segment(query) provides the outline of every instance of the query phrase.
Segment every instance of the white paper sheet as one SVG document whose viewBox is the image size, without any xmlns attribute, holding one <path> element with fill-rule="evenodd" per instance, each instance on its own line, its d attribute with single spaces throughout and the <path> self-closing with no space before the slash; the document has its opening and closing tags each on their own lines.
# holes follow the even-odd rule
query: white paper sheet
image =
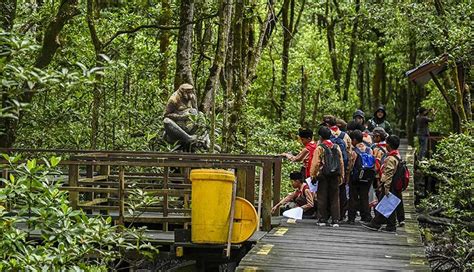
<svg viewBox="0 0 474 272">
<path fill-rule="evenodd" d="M 317 192 L 318 186 L 318 181 L 316 180 L 315 184 L 312 183 L 312 179 L 313 178 L 309 177 L 305 180 L 309 187 L 310 191 L 314 193 Z"/>
<path fill-rule="evenodd" d="M 391 193 L 387 194 L 389 195 L 385 195 L 376 207 L 376 210 L 380 213 L 385 217 L 388 218 L 395 210 L 401 201 L 399 198 Z"/>
<path fill-rule="evenodd" d="M 298 207 L 291 209 L 284 212 L 283 215 L 285 217 L 295 219 L 302 219 L 303 213 L 303 209 L 301 207 Z"/>
</svg>

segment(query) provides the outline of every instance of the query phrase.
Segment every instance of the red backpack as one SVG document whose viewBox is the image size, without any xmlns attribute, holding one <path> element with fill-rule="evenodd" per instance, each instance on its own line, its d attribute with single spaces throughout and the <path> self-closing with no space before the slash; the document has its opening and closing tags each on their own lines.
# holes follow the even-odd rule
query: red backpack
<svg viewBox="0 0 474 272">
<path fill-rule="evenodd" d="M 401 159 L 397 156 L 393 156 L 398 160 L 398 163 L 396 171 L 392 180 L 393 188 L 398 192 L 400 192 L 405 191 L 408 186 L 410 178 L 410 172 L 407 166 L 405 161 Z"/>
</svg>

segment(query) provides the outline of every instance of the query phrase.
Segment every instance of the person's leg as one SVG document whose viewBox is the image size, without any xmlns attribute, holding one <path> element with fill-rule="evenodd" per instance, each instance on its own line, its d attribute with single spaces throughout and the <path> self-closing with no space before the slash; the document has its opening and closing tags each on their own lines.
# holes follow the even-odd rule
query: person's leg
<svg viewBox="0 0 474 272">
<path fill-rule="evenodd" d="M 396 217 L 399 224 L 403 222 L 404 224 L 405 218 L 404 205 L 402 193 L 397 193 L 396 195 L 401 201 L 397 207 L 396 210 Z"/>
<path fill-rule="evenodd" d="M 337 224 L 340 218 L 340 210 L 339 191 L 338 178 L 336 177 L 332 177 L 328 182 L 328 191 L 329 197 L 332 222 Z"/>
<path fill-rule="evenodd" d="M 364 221 L 369 222 L 372 218 L 371 214 L 370 213 L 368 197 L 369 191 L 369 187 L 372 185 L 369 183 L 361 183 L 359 187 L 361 189 L 359 190 L 360 196 L 359 194 L 360 202 L 360 208 L 361 220 Z"/>
<path fill-rule="evenodd" d="M 340 220 L 344 220 L 345 218 L 346 210 L 347 212 L 348 200 L 346 194 L 346 189 L 345 184 L 343 184 L 339 186 L 339 196 L 340 214 Z"/>
<path fill-rule="evenodd" d="M 328 180 L 322 176 L 318 178 L 318 188 L 317 195 L 318 203 L 317 216 L 320 221 L 327 221 L 328 217 L 328 194 L 327 196 L 328 190 Z"/>
<path fill-rule="evenodd" d="M 419 158 L 418 158 L 419 160 L 423 159 L 426 155 L 428 146 L 428 140 L 427 136 L 419 136 L 419 141 L 420 147 Z"/>
<path fill-rule="evenodd" d="M 348 221 L 350 222 L 354 222 L 355 220 L 356 215 L 357 195 L 357 185 L 353 182 L 349 182 L 349 200 L 348 217 Z"/>
</svg>

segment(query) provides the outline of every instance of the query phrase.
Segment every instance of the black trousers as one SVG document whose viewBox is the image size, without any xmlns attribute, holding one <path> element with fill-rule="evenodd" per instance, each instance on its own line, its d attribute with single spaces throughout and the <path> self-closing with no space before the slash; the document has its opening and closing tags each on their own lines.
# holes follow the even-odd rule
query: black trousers
<svg viewBox="0 0 474 272">
<path fill-rule="evenodd" d="M 318 176 L 318 188 L 317 195 L 318 207 L 317 211 L 318 219 L 325 221 L 327 221 L 331 215 L 333 221 L 339 220 L 340 216 L 339 197 L 339 182 L 337 176 L 331 177 L 322 176 Z"/>
<path fill-rule="evenodd" d="M 369 206 L 369 196 L 368 198 L 369 189 L 372 184 L 371 182 L 357 182 L 349 181 L 349 208 L 348 219 L 351 221 L 355 221 L 356 213 L 359 207 L 362 221 L 370 221 L 371 217 Z"/>
<path fill-rule="evenodd" d="M 396 211 L 396 218 L 398 222 L 399 223 L 403 221 L 405 221 L 405 217 L 404 204 L 402 194 L 401 192 L 400 194 L 396 196 L 399 197 L 401 201 L 399 205 L 397 207 L 395 213 Z"/>
<path fill-rule="evenodd" d="M 343 220 L 345 217 L 346 212 L 348 209 L 348 199 L 346 193 L 346 186 L 344 182 L 343 184 L 339 186 L 339 197 L 340 215 L 340 220 Z"/>
<path fill-rule="evenodd" d="M 396 228 L 397 212 L 400 206 L 404 214 L 404 209 L 402 203 L 402 201 L 397 207 L 397 209 L 387 218 L 386 219 L 383 215 L 376 211 L 375 216 L 371 223 L 373 223 L 377 225 L 387 224 L 387 227 L 392 228 Z M 391 190 L 391 193 L 401 199 L 402 199 L 402 195 L 401 192 L 396 192 L 395 190 Z M 380 194 L 380 200 L 383 196 L 383 194 Z"/>
</svg>

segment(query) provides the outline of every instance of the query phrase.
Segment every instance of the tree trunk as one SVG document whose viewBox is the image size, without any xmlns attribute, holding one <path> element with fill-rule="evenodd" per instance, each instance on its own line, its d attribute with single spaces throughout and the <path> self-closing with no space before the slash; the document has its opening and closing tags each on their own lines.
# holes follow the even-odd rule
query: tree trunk
<svg viewBox="0 0 474 272">
<path fill-rule="evenodd" d="M 233 86 L 232 90 L 233 104 L 230 110 L 229 119 L 229 128 L 226 137 L 230 142 L 230 146 L 227 148 L 233 147 L 237 142 L 237 132 L 241 108 L 243 107 L 244 103 L 243 99 L 244 97 L 244 70 L 243 50 L 242 52 L 243 41 L 247 38 L 242 34 L 245 32 L 244 27 L 244 22 L 242 19 L 244 16 L 244 12 L 246 0 L 236 0 L 235 12 L 232 25 L 233 31 L 233 50 L 234 50 L 232 63 L 233 67 L 233 71 L 232 75 L 233 79 Z"/>
<path fill-rule="evenodd" d="M 459 71 L 459 69 L 458 64 L 454 63 L 454 67 L 450 70 L 452 70 L 452 77 L 455 83 L 456 97 L 456 109 L 459 114 L 460 122 L 461 120 L 461 125 L 462 130 L 464 130 L 462 127 L 464 127 L 469 120 L 468 121 L 467 115 L 464 109 L 463 90 L 464 86 L 463 85 L 465 84 L 461 84 L 458 71 Z"/>
<path fill-rule="evenodd" d="M 168 70 L 170 55 L 169 47 L 170 45 L 170 35 L 169 30 L 164 30 L 164 29 L 159 32 L 160 48 L 160 53 L 162 57 L 162 60 L 159 66 L 159 78 L 160 86 L 161 90 L 160 95 L 164 102 L 168 98 L 169 94 L 168 86 L 167 81 L 169 72 Z M 170 0 L 161 0 L 161 8 L 162 8 L 159 20 L 159 25 L 171 25 L 172 10 L 171 9 Z"/>
<path fill-rule="evenodd" d="M 279 106 L 277 110 L 277 114 L 279 121 L 282 116 L 287 95 L 287 77 L 289 61 L 289 53 L 291 38 L 292 37 L 291 28 L 289 20 L 290 6 L 290 0 L 284 0 L 282 10 L 282 24 L 283 40 L 282 59 L 281 82 L 281 92 Z"/>
<path fill-rule="evenodd" d="M 206 82 L 204 99 L 203 99 L 201 104 L 204 112 L 207 113 L 212 109 L 214 110 L 215 104 L 214 104 L 216 92 L 218 87 L 219 78 L 222 68 L 225 64 L 227 51 L 228 40 L 230 29 L 231 24 L 233 0 L 220 0 L 219 19 L 218 36 L 216 50 L 212 67 L 211 65 L 209 76 Z"/>
<path fill-rule="evenodd" d="M 35 67 L 40 68 L 40 69 L 48 66 L 60 45 L 59 42 L 59 34 L 68 21 L 74 17 L 74 16 L 79 14 L 79 11 L 77 7 L 78 1 L 76 0 L 62 0 L 60 4 L 58 12 L 54 19 L 50 22 L 48 26 L 44 35 L 42 47 L 38 56 L 35 63 Z"/>
<path fill-rule="evenodd" d="M 382 58 L 379 53 L 377 53 L 375 59 L 375 69 L 373 78 L 372 83 L 372 99 L 373 105 L 372 103 L 373 108 L 377 108 L 380 104 L 380 95 L 381 83 L 383 75 L 383 62 Z"/>
<path fill-rule="evenodd" d="M 63 28 L 74 16 L 79 14 L 79 10 L 77 8 L 77 0 L 62 0 L 60 4 L 57 12 L 46 28 L 43 38 L 42 46 L 35 60 L 35 67 L 41 69 L 49 65 L 59 47 L 59 35 Z M 20 112 L 19 120 L 5 119 L 1 119 L 2 124 L 0 126 L 5 129 L 5 133 L 0 136 L 0 147 L 11 147 L 16 139 L 16 132 L 19 121 L 22 117 L 22 113 Z M 30 103 L 33 97 L 34 92 L 26 92 L 19 99 L 21 103 Z M 10 18 L 12 18 L 10 14 Z"/>
<path fill-rule="evenodd" d="M 364 63 L 362 62 L 360 62 L 357 69 L 357 87 L 359 95 L 360 103 L 359 105 L 359 109 L 364 110 L 365 101 L 364 96 Z"/>
<path fill-rule="evenodd" d="M 319 104 L 321 89 L 321 87 L 319 87 L 314 97 L 314 105 L 312 115 L 312 119 L 311 126 L 314 128 L 316 128 L 318 123 L 318 119 L 317 116 L 319 109 Z"/>
<path fill-rule="evenodd" d="M 386 67 L 385 63 L 382 63 L 382 68 L 381 85 L 380 93 L 381 95 L 381 104 L 384 104 L 385 106 L 387 99 L 387 80 Z"/>
<path fill-rule="evenodd" d="M 300 113 L 300 118 L 299 122 L 302 127 L 307 127 L 306 122 L 306 102 L 307 104 L 306 97 L 308 81 L 308 76 L 304 68 L 304 66 L 301 66 L 301 94 Z"/>
<path fill-rule="evenodd" d="M 288 93 L 288 70 L 290 59 L 289 53 L 292 40 L 298 29 L 298 26 L 305 3 L 305 1 L 302 1 L 299 13 L 295 23 L 295 0 L 284 0 L 282 8 L 282 21 L 283 43 L 282 54 L 281 61 L 282 59 L 281 82 L 281 90 L 280 97 L 277 110 L 277 115 L 279 120 L 281 119 L 284 111 Z"/>
<path fill-rule="evenodd" d="M 355 10 L 356 14 L 355 17 L 351 34 L 351 39 L 348 65 L 345 73 L 344 88 L 343 101 L 348 101 L 348 97 L 351 78 L 353 64 L 356 53 L 357 43 L 358 22 L 358 18 L 360 9 L 360 0 L 356 0 L 355 6 Z"/>
<path fill-rule="evenodd" d="M 16 14 L 17 2 L 16 0 L 2 0 L 0 3 L 0 26 L 3 30 L 8 32 L 11 31 L 13 26 Z"/>
<path fill-rule="evenodd" d="M 406 110 L 407 114 L 406 119 L 406 130 L 408 142 L 409 145 L 414 146 L 414 134 L 415 108 L 414 110 L 415 102 L 414 104 L 415 96 L 415 87 L 414 83 L 410 81 L 407 87 L 407 97 Z M 416 63 L 417 56 L 416 43 L 416 39 L 413 33 L 411 33 L 409 43 L 409 59 L 410 67 L 415 67 Z"/>
<path fill-rule="evenodd" d="M 340 83 L 341 76 L 337 57 L 336 47 L 335 32 L 334 27 L 335 29 L 335 22 L 333 21 L 333 22 L 329 23 L 327 27 L 327 33 L 328 49 L 329 51 L 332 68 L 333 78 L 335 82 L 335 89 L 337 94 L 341 96 Z"/>
<path fill-rule="evenodd" d="M 245 7 L 241 0 L 238 0 L 235 9 L 232 31 L 233 31 L 233 65 L 234 73 L 233 92 L 234 96 L 228 122 L 228 126 L 225 137 L 228 142 L 228 147 L 235 147 L 237 143 L 237 132 L 242 114 L 242 109 L 244 105 L 247 91 L 255 78 L 256 69 L 261 57 L 262 51 L 264 48 L 263 44 L 268 44 L 268 41 L 275 25 L 271 21 L 276 20 L 273 0 L 267 1 L 267 12 L 265 20 L 260 23 L 260 28 L 257 42 L 252 42 L 252 38 L 245 36 L 238 36 L 247 33 L 252 37 L 254 24 L 247 20 L 242 21 L 243 10 L 239 10 Z M 251 45 L 247 47 L 247 42 Z M 241 56 L 236 56 L 237 53 Z"/>
<path fill-rule="evenodd" d="M 180 24 L 181 26 L 178 33 L 178 40 L 176 56 L 176 69 L 174 85 L 175 89 L 178 89 L 179 86 L 184 83 L 188 83 L 194 86 L 191 63 L 192 63 L 192 49 L 193 29 L 193 25 L 190 23 L 193 21 L 194 7 L 194 0 L 181 0 L 180 7 Z"/>
<path fill-rule="evenodd" d="M 400 92 L 398 104 L 397 108 L 401 109 L 400 120 L 400 129 L 405 132 L 405 137 L 407 134 L 407 109 L 405 105 L 407 105 L 407 97 L 408 99 L 407 89 L 406 85 L 401 85 L 400 88 Z"/>
<path fill-rule="evenodd" d="M 90 148 L 94 150 L 97 149 L 97 143 L 99 127 L 100 106 L 102 97 L 101 84 L 102 77 L 100 73 L 95 73 L 94 76 L 93 93 L 93 97 L 91 113 L 91 127 L 90 144 Z M 102 55 L 103 45 L 98 36 L 95 26 L 94 18 L 94 14 L 99 14 L 98 7 L 94 5 L 93 0 L 87 0 L 87 13 L 86 18 L 89 30 L 92 43 L 94 47 L 95 55 L 95 67 L 102 67 L 103 65 L 100 54 Z"/>
</svg>

